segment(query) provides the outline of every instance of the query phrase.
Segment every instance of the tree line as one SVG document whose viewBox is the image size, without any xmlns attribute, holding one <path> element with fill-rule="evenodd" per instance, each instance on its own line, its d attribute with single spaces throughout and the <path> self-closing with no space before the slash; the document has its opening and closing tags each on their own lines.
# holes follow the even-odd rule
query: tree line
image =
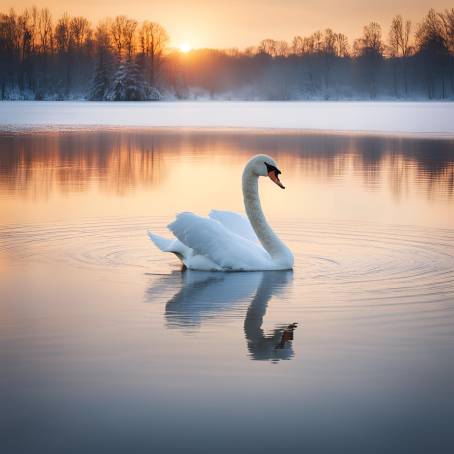
<svg viewBox="0 0 454 454">
<path fill-rule="evenodd" d="M 123 15 L 92 25 L 88 19 L 79 16 L 73 17 L 66 13 L 54 20 L 49 10 L 31 7 L 18 14 L 13 10 L 0 14 L 0 99 L 30 99 L 151 100 L 158 100 L 162 97 L 184 99 L 192 98 L 281 100 L 302 99 L 454 99 L 454 9 L 438 12 L 432 9 L 415 25 L 400 15 L 395 16 L 386 34 L 376 21 L 365 25 L 361 36 L 351 44 L 345 35 L 329 29 L 318 31 L 309 36 L 295 36 L 291 42 L 265 39 L 255 46 L 244 49 L 198 49 L 185 54 L 169 47 L 169 35 L 160 24 L 150 21 L 139 22 Z"/>
</svg>

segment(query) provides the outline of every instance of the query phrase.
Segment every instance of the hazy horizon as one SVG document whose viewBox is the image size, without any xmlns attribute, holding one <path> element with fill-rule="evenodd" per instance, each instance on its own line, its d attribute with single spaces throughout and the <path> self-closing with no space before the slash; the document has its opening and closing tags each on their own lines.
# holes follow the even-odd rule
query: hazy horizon
<svg viewBox="0 0 454 454">
<path fill-rule="evenodd" d="M 177 47 L 183 43 L 188 43 L 194 48 L 244 48 L 258 44 L 264 37 L 290 41 L 296 35 L 309 35 L 315 31 L 330 28 L 337 32 L 342 32 L 352 41 L 361 35 L 363 26 L 372 21 L 379 22 L 386 37 L 393 15 L 400 14 L 415 24 L 419 22 L 431 7 L 438 10 L 453 7 L 452 2 L 443 0 L 430 1 L 385 0 L 380 4 L 355 0 L 347 0 L 341 3 L 331 0 L 321 0 L 315 5 L 311 1 L 291 0 L 280 1 L 272 0 L 267 1 L 251 0 L 246 3 L 236 0 L 215 3 L 205 0 L 199 0 L 188 2 L 177 0 L 168 1 L 156 0 L 153 5 L 143 0 L 136 1 L 132 10 L 130 3 L 121 0 L 90 2 L 67 0 L 45 0 L 35 3 L 39 7 L 48 7 L 55 18 L 66 12 L 73 16 L 85 16 L 95 23 L 104 18 L 123 14 L 139 20 L 149 20 L 160 23 L 169 33 L 171 46 Z M 26 0 L 18 0 L 13 3 L 9 1 L 0 1 L 0 10 L 6 11 L 12 8 L 19 12 L 25 8 L 33 6 L 33 2 Z"/>
</svg>

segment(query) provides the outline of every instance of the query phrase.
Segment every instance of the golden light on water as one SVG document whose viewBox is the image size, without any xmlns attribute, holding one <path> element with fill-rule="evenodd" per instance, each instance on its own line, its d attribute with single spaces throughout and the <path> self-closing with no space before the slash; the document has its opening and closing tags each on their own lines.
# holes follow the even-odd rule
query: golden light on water
<svg viewBox="0 0 454 454">
<path fill-rule="evenodd" d="M 372 433 L 378 446 L 408 446 L 408 452 L 418 452 L 418 446 L 442 447 L 453 438 L 447 422 L 452 412 L 451 386 L 454 321 L 454 140 L 381 135 L 236 129 L 107 128 L 44 130 L 0 133 L 0 364 L 4 364 L 0 384 L 3 407 L 14 409 L 6 423 L 17 432 L 7 439 L 8 452 L 44 452 L 54 454 L 65 451 L 64 438 L 79 452 L 113 451 L 121 442 L 132 446 L 131 451 L 182 452 L 190 446 L 221 446 L 233 437 L 252 454 L 283 446 L 333 450 L 321 441 L 345 434 L 347 453 L 357 446 L 369 446 Z M 258 153 L 270 154 L 277 161 L 286 190 L 281 190 L 265 177 L 259 183 L 262 206 L 271 227 L 295 254 L 295 270 L 242 273 L 183 271 L 177 258 L 158 250 L 147 238 L 147 230 L 171 239 L 167 226 L 178 212 L 189 210 L 205 217 L 211 209 L 243 211 L 242 172 L 247 159 Z M 338 415 L 351 404 L 353 395 L 360 402 L 340 425 Z M 167 428 L 183 436 L 170 441 Z M 225 414 L 232 415 L 233 424 L 224 427 Z M 408 431 L 408 423 L 424 430 Z M 395 439 L 395 434 L 408 434 L 410 438 Z"/>
<path fill-rule="evenodd" d="M 5 149 L 0 165 L 0 220 L 6 224 L 39 221 L 43 219 L 74 219 L 93 216 L 139 216 L 157 212 L 169 220 L 178 212 L 188 210 L 205 215 L 212 207 L 242 212 L 241 175 L 243 165 L 251 155 L 264 152 L 275 157 L 284 173 L 282 180 L 287 187 L 285 196 L 266 180 L 260 183 L 266 215 L 280 219 L 294 216 L 312 219 L 331 217 L 338 219 L 365 219 L 374 221 L 443 226 L 451 229 L 454 224 L 451 207 L 454 192 L 453 179 L 454 166 L 450 140 L 437 143 L 440 159 L 431 158 L 427 152 L 433 145 L 425 140 L 333 135 L 328 137 L 311 134 L 280 134 L 223 132 L 129 131 L 122 132 L 99 131 L 95 132 L 28 135 L 21 138 L 6 136 L 0 139 L 0 148 Z M 374 153 L 364 153 L 371 147 Z"/>
</svg>

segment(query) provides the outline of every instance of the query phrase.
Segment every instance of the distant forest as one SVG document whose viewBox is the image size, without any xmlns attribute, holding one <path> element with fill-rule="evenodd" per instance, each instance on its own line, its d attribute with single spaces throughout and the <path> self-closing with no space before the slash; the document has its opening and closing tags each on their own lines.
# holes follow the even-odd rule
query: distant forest
<svg viewBox="0 0 454 454">
<path fill-rule="evenodd" d="M 454 99 L 454 9 L 438 12 L 432 9 L 415 25 L 398 15 L 394 17 L 389 30 L 384 31 L 376 21 L 364 26 L 362 36 L 350 43 L 345 35 L 326 29 L 305 37 L 296 35 L 291 42 L 264 39 L 257 46 L 244 49 L 199 49 L 184 53 L 168 47 L 169 37 L 162 25 L 148 21 L 140 23 L 123 15 L 92 25 L 85 17 L 71 17 L 68 13 L 54 20 L 49 10 L 32 7 L 18 14 L 13 10 L 0 14 L 0 99 L 56 100 L 77 99 L 120 101 L 174 99 L 317 100 L 360 99 L 406 99 L 439 100 Z"/>
</svg>

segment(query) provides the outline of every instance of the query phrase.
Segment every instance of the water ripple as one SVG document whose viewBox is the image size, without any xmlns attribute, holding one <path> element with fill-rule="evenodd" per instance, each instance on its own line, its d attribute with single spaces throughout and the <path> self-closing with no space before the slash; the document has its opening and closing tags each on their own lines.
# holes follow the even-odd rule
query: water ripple
<svg viewBox="0 0 454 454">
<path fill-rule="evenodd" d="M 294 285 L 304 288 L 313 301 L 317 301 L 317 293 L 322 289 L 325 296 L 327 291 L 334 296 L 331 303 L 324 302 L 320 306 L 348 304 L 412 304 L 439 301 L 454 301 L 454 230 L 352 222 L 321 222 L 294 219 L 272 224 L 294 252 L 296 257 Z M 137 217 L 133 218 L 115 218 L 91 219 L 75 224 L 43 224 L 0 227 L 0 253 L 13 263 L 36 262 L 60 263 L 80 268 L 129 271 L 153 274 L 169 273 L 179 267 L 175 257 L 158 252 L 145 236 L 147 228 L 166 235 L 165 226 L 169 219 L 161 217 Z"/>
</svg>

